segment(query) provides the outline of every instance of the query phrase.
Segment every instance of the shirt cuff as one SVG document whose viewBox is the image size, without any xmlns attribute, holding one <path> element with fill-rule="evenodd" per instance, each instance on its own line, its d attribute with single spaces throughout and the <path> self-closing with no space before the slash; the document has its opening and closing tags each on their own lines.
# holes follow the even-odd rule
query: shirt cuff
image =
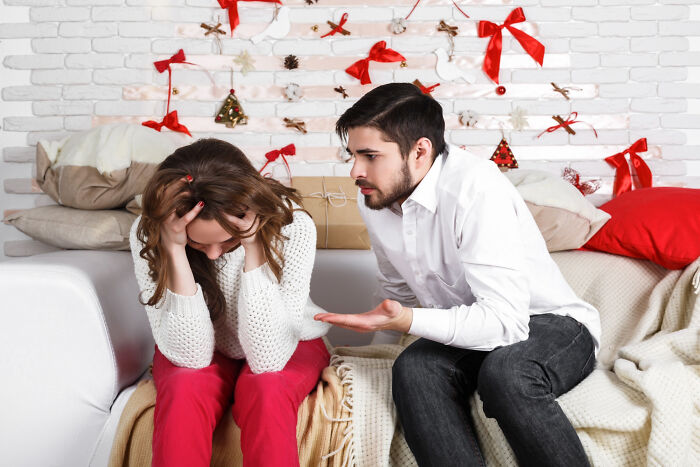
<svg viewBox="0 0 700 467">
<path fill-rule="evenodd" d="M 206 305 L 200 285 L 196 282 L 196 290 L 195 294 L 190 296 L 177 294 L 166 288 L 166 303 L 168 303 L 168 309 L 170 313 L 181 315 L 188 315 L 197 314 L 202 308 L 206 309 Z"/>
<path fill-rule="evenodd" d="M 451 341 L 452 318 L 450 310 L 423 308 L 413 308 L 413 319 L 408 333 L 437 342 L 445 344 Z"/>
</svg>

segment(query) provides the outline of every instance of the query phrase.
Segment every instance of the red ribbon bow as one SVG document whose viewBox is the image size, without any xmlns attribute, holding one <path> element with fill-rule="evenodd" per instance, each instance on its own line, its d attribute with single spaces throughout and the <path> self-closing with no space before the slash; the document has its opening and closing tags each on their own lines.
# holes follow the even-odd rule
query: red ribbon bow
<svg viewBox="0 0 700 467">
<path fill-rule="evenodd" d="M 365 84 L 372 83 L 369 74 L 369 61 L 386 62 L 404 61 L 406 59 L 399 53 L 390 48 L 386 48 L 386 41 L 379 41 L 373 45 L 367 58 L 357 61 L 345 70 L 349 74 L 354 77 L 360 79 L 361 84 Z"/>
<path fill-rule="evenodd" d="M 231 32 L 232 36 L 234 30 L 240 23 L 238 11 L 238 1 L 256 1 L 274 3 L 282 4 L 281 0 L 217 0 L 221 8 L 228 9 L 228 13 Z"/>
<path fill-rule="evenodd" d="M 348 13 L 344 13 L 341 18 L 340 22 L 337 26 L 327 33 L 321 36 L 321 38 L 324 38 L 328 36 L 332 36 L 341 31 L 342 31 L 343 27 L 347 21 L 348 19 Z"/>
<path fill-rule="evenodd" d="M 648 166 L 644 161 L 636 152 L 647 152 L 647 143 L 646 138 L 642 138 L 633 143 L 628 149 L 609 157 L 604 160 L 617 169 L 613 189 L 613 195 L 618 196 L 621 194 L 632 190 L 632 180 L 630 168 L 624 154 L 629 154 L 632 165 L 635 169 L 639 182 L 639 188 L 647 188 L 652 186 L 652 173 Z"/>
<path fill-rule="evenodd" d="M 181 49 L 169 59 L 154 62 L 155 67 L 160 74 L 167 70 L 168 72 L 168 96 L 167 100 L 166 115 L 169 111 L 170 98 L 172 93 L 172 70 L 170 65 L 176 63 L 182 63 L 191 64 L 193 63 L 185 62 L 186 58 L 183 49 Z"/>
<path fill-rule="evenodd" d="M 594 127 L 586 122 L 575 120 L 578 116 L 577 112 L 571 112 L 567 117 L 564 122 L 550 127 L 538 134 L 537 138 L 541 137 L 544 133 L 549 132 L 553 132 L 560 128 L 570 125 L 574 123 L 584 123 L 591 127 L 595 134 L 596 138 L 598 137 L 597 132 Z"/>
<path fill-rule="evenodd" d="M 441 84 L 439 83 L 437 83 L 433 85 L 427 87 L 421 84 L 420 83 L 419 87 L 423 94 L 425 94 L 430 95 L 433 90 Z"/>
<path fill-rule="evenodd" d="M 502 29 L 506 27 L 522 46 L 525 51 L 542 66 L 545 51 L 545 47 L 538 41 L 531 36 L 511 26 L 513 24 L 526 21 L 522 8 L 518 7 L 511 12 L 502 25 L 498 25 L 489 21 L 479 21 L 478 32 L 479 37 L 485 37 L 492 36 L 487 47 L 483 65 L 483 70 L 495 83 L 499 83 L 500 60 L 502 49 Z"/>
<path fill-rule="evenodd" d="M 278 150 L 273 150 L 266 153 L 265 157 L 267 161 L 260 170 L 261 174 L 267 165 L 281 157 L 286 167 L 288 173 L 291 181 L 291 173 L 290 168 L 285 156 L 292 156 L 296 154 L 296 150 L 295 145 L 292 143 L 286 146 L 285 146 Z M 262 176 L 268 176 L 271 174 L 267 173 Z"/>
<path fill-rule="evenodd" d="M 180 124 L 178 120 L 177 111 L 175 110 L 165 115 L 165 116 L 161 122 L 157 122 L 152 120 L 147 121 L 142 123 L 143 126 L 149 127 L 154 129 L 160 132 L 163 126 L 173 131 L 184 133 L 190 136 L 192 136 L 186 126 Z"/>
</svg>

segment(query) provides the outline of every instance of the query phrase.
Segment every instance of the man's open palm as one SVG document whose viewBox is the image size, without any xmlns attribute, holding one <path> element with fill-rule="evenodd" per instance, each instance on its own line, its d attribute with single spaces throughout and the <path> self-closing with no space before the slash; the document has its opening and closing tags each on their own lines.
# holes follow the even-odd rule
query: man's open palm
<svg viewBox="0 0 700 467">
<path fill-rule="evenodd" d="M 374 309 L 368 312 L 355 314 L 320 313 L 314 316 L 314 319 L 359 332 L 369 332 L 387 329 L 401 330 L 405 333 L 408 329 L 403 329 L 402 323 L 406 321 L 406 316 L 407 310 L 398 302 L 391 300 L 384 300 L 381 304 Z M 410 321 L 408 321 L 408 327 L 410 327 Z"/>
</svg>

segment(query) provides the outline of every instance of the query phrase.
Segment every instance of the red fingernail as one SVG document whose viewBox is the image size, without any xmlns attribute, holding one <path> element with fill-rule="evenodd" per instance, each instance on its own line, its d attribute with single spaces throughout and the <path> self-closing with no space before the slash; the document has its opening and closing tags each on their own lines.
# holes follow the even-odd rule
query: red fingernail
<svg viewBox="0 0 700 467">
<path fill-rule="evenodd" d="M 191 175 L 189 174 L 186 175 L 186 179 L 188 182 L 192 182 L 193 179 Z"/>
<path fill-rule="evenodd" d="M 202 201 L 201 200 L 198 204 L 199 207 L 203 207 L 204 206 L 204 202 Z"/>
</svg>

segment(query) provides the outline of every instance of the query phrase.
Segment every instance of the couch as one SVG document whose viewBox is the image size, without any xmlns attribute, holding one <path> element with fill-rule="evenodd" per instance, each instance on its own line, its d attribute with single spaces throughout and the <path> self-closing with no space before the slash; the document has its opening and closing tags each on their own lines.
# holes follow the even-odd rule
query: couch
<svg viewBox="0 0 700 467">
<path fill-rule="evenodd" d="M 0 417 L 0 464 L 14 467 L 89 466 L 106 466 L 120 415 L 138 380 L 146 375 L 153 355 L 154 344 L 146 316 L 137 298 L 138 293 L 130 252 L 88 251 L 75 250 L 49 253 L 0 263 L 0 296 L 4 297 L 0 330 L 0 368 L 4 382 L 1 387 L 2 413 Z M 311 285 L 311 295 L 314 302 L 328 310 L 344 313 L 366 311 L 372 307 L 377 264 L 371 251 L 357 250 L 318 250 Z M 367 345 L 373 336 L 335 328 L 327 335 L 332 345 Z"/>
</svg>

